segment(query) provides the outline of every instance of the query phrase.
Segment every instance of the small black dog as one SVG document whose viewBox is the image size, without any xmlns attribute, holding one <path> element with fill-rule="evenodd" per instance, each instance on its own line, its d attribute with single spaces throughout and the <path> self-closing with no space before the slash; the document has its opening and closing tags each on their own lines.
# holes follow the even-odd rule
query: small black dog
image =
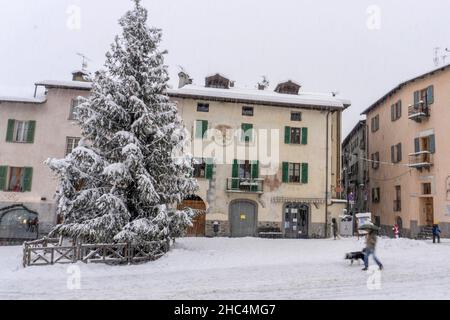
<svg viewBox="0 0 450 320">
<path fill-rule="evenodd" d="M 345 259 L 350 260 L 351 260 L 351 264 L 353 264 L 354 260 L 360 260 L 364 261 L 365 253 L 366 249 L 363 249 L 363 251 L 355 252 L 351 252 L 346 254 Z"/>
</svg>

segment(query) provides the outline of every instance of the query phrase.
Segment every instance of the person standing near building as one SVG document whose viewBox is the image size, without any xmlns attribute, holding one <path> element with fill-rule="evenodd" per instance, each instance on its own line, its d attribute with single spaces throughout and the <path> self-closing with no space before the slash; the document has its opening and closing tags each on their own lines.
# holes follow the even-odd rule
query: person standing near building
<svg viewBox="0 0 450 320">
<path fill-rule="evenodd" d="M 434 224 L 432 229 L 433 239 L 433 243 L 435 243 L 437 238 L 438 243 L 440 243 L 440 235 L 441 231 L 438 225 L 439 224 Z"/>
<path fill-rule="evenodd" d="M 338 237 L 338 227 L 336 218 L 332 218 L 332 228 L 334 239 L 335 241 Z"/>
<path fill-rule="evenodd" d="M 393 230 L 395 239 L 398 239 L 399 237 L 399 227 L 396 223 L 392 229 Z"/>
</svg>

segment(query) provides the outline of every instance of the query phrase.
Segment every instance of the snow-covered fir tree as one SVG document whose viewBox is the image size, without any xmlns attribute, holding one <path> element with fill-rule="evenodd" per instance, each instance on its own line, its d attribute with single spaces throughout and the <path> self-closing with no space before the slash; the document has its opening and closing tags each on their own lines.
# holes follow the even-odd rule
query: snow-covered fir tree
<svg viewBox="0 0 450 320">
<path fill-rule="evenodd" d="M 46 162 L 59 178 L 59 187 L 57 193 L 57 213 L 64 217 L 64 223 L 56 226 L 52 234 L 98 243 L 127 242 L 143 244 L 149 241 L 162 241 L 182 235 L 183 231 L 191 224 L 192 210 L 176 210 L 176 205 L 197 189 L 197 182 L 192 178 L 192 157 L 183 151 L 188 135 L 176 108 L 165 93 L 167 88 L 168 74 L 163 57 L 165 52 L 158 49 L 162 34 L 161 30 L 147 27 L 147 10 L 141 6 L 141 0 L 133 0 L 135 5 L 133 10 L 128 11 L 119 21 L 123 29 L 121 36 L 117 36 L 106 56 L 105 67 L 93 76 L 91 95 L 76 109 L 77 121 L 82 130 L 83 138 L 78 147 L 64 159 L 50 159 Z"/>
</svg>

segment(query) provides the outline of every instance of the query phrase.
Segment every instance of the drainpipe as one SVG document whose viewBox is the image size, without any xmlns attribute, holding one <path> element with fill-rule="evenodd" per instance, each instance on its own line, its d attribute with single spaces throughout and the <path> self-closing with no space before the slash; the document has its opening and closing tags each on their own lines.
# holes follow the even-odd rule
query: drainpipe
<svg viewBox="0 0 450 320">
<path fill-rule="evenodd" d="M 325 181 L 325 230 L 324 228 L 325 234 L 324 233 L 326 239 L 327 238 L 328 220 L 327 222 L 328 212 L 328 192 L 329 176 L 328 172 L 329 168 L 329 158 L 328 160 L 329 154 L 329 115 L 331 114 L 331 110 L 327 112 L 326 121 L 326 165 L 325 176 L 326 174 Z"/>
</svg>

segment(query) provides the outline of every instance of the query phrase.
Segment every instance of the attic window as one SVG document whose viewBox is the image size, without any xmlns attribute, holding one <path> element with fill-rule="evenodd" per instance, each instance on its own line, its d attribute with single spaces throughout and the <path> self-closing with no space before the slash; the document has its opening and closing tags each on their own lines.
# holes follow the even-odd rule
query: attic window
<svg viewBox="0 0 450 320">
<path fill-rule="evenodd" d="M 214 88 L 229 89 L 231 84 L 229 79 L 226 78 L 219 74 L 214 74 L 216 75 L 210 76 L 205 78 L 205 87 Z"/>
<path fill-rule="evenodd" d="M 299 91 L 301 87 L 300 85 L 290 80 L 289 81 L 278 84 L 275 90 L 275 92 L 283 94 L 289 94 L 298 95 Z"/>
</svg>

